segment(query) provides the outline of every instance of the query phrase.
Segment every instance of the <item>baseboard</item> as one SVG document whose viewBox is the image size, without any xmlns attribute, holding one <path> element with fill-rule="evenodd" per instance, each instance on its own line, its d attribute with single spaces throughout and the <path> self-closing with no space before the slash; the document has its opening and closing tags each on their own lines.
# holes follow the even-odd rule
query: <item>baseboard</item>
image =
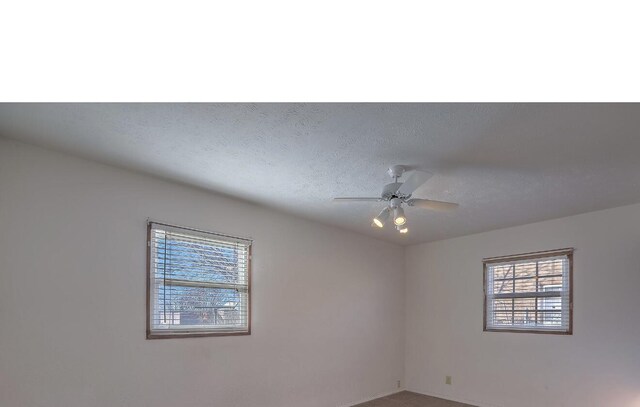
<svg viewBox="0 0 640 407">
<path fill-rule="evenodd" d="M 479 402 L 475 400 L 471 400 L 463 398 L 457 397 L 453 397 L 449 395 L 445 395 L 432 392 L 426 393 L 425 392 L 407 389 L 409 391 L 420 394 L 428 396 L 435 397 L 457 402 L 468 404 L 479 407 L 505 407 L 503 406 L 499 406 L 494 404 Z"/>
<path fill-rule="evenodd" d="M 339 406 L 340 407 L 351 407 L 355 405 L 363 403 L 374 400 L 379 398 L 384 397 L 401 392 L 406 390 L 407 389 L 401 388 L 396 390 L 389 392 L 384 393 L 368 398 L 357 401 L 347 404 Z"/>
</svg>

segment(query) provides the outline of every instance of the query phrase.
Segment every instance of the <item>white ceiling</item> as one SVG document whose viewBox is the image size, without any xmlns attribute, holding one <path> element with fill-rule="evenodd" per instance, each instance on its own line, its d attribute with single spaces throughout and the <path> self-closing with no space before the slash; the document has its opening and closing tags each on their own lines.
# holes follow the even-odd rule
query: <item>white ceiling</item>
<svg viewBox="0 0 640 407">
<path fill-rule="evenodd" d="M 160 104 L 4 104 L 0 106 L 0 135 L 60 150 L 221 192 L 330 224 L 402 244 L 430 241 L 616 206 L 640 202 L 640 104 Z M 418 165 L 436 174 L 430 181 L 414 193 L 415 197 L 458 202 L 461 208 L 449 214 L 408 207 L 409 235 L 400 235 L 388 227 L 382 230 L 370 227 L 371 219 L 382 209 L 383 203 L 332 204 L 333 196 L 379 196 L 382 185 L 390 181 L 385 170 L 392 164 Z"/>
</svg>

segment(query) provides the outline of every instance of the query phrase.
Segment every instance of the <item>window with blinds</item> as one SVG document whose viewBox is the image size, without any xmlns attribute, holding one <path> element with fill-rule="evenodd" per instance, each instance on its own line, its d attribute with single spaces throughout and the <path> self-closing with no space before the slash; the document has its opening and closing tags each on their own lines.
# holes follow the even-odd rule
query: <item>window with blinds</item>
<svg viewBox="0 0 640 407">
<path fill-rule="evenodd" d="M 485 294 L 484 315 L 484 331 L 526 332 L 572 334 L 572 271 L 573 249 L 562 249 L 551 251 L 484 259 L 484 290 Z"/>
<path fill-rule="evenodd" d="M 152 222 L 148 223 L 148 300 L 147 338 L 186 337 L 194 336 L 237 335 L 250 333 L 250 260 L 251 240 Z"/>
</svg>

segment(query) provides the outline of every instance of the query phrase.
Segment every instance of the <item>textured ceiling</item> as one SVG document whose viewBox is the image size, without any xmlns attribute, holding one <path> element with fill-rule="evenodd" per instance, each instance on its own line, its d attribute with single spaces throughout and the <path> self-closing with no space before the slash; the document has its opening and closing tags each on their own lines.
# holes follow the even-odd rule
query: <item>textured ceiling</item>
<svg viewBox="0 0 640 407">
<path fill-rule="evenodd" d="M 0 106 L 0 135 L 173 179 L 281 209 L 306 217 L 402 244 L 424 242 L 633 203 L 640 201 L 640 104 L 196 104 L 4 104 Z M 385 170 L 392 164 L 418 165 L 436 175 L 414 193 L 415 197 L 458 202 L 461 208 L 449 214 L 408 207 L 409 235 L 400 235 L 388 227 L 381 230 L 370 227 L 371 220 L 382 207 L 382 203 L 331 203 L 333 196 L 379 196 L 382 186 L 390 181 Z"/>
</svg>

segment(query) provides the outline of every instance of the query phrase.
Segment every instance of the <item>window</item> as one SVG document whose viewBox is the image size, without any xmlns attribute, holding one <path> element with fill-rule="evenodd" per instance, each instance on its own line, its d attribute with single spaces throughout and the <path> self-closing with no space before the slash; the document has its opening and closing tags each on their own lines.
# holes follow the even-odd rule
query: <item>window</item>
<svg viewBox="0 0 640 407">
<path fill-rule="evenodd" d="M 573 249 L 558 250 L 484 259 L 484 331 L 528 332 L 543 333 L 572 334 L 572 271 Z"/>
<path fill-rule="evenodd" d="M 250 334 L 250 260 L 251 240 L 152 222 L 148 226 L 147 339 L 158 338 Z"/>
</svg>

